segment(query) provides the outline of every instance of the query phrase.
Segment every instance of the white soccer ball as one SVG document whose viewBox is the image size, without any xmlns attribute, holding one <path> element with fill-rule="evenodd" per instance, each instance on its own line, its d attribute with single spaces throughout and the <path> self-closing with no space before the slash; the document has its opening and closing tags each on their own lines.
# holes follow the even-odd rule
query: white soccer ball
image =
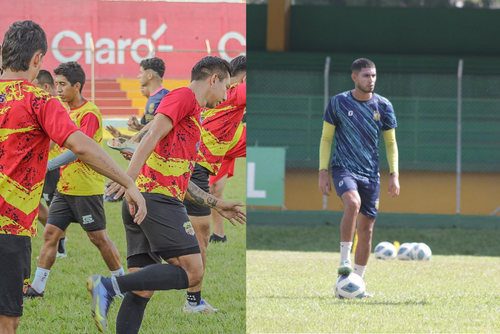
<svg viewBox="0 0 500 334">
<path fill-rule="evenodd" d="M 429 261 L 432 255 L 432 252 L 429 246 L 424 243 L 418 243 L 413 246 L 412 251 L 413 255 L 413 259 L 419 261 Z"/>
<path fill-rule="evenodd" d="M 398 259 L 401 260 L 413 260 L 414 258 L 413 247 L 418 243 L 404 243 L 402 244 L 401 244 L 397 254 Z"/>
<path fill-rule="evenodd" d="M 385 242 L 383 242 L 379 243 L 375 248 L 374 252 L 377 259 L 386 260 L 392 260 L 397 257 L 397 252 L 396 248 L 392 243 L 383 241 Z"/>
<path fill-rule="evenodd" d="M 337 298 L 343 299 L 347 299 L 362 298 L 365 293 L 365 284 L 362 278 L 356 274 L 352 273 L 347 276 L 340 276 L 337 280 L 335 284 L 335 294 Z"/>
</svg>

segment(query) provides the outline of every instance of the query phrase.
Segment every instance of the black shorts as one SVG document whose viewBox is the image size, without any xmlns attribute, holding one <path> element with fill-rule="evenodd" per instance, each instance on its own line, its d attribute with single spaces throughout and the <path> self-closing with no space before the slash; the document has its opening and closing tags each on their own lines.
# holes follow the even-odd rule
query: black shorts
<svg viewBox="0 0 500 334">
<path fill-rule="evenodd" d="M 127 247 L 127 258 L 140 254 L 153 254 L 160 255 L 165 260 L 176 257 L 187 255 L 200 253 L 198 242 L 195 233 L 184 206 L 178 199 L 161 194 L 151 193 L 142 193 L 146 201 L 148 213 L 143 222 L 139 225 L 133 222 L 133 218 L 129 212 L 129 205 L 125 199 L 122 208 L 122 215 L 126 233 Z M 157 256 L 155 263 L 160 261 Z"/>
<path fill-rule="evenodd" d="M 59 181 L 60 175 L 60 170 L 58 167 L 57 169 L 50 171 L 46 173 L 43 191 L 42 193 L 45 200 L 48 206 L 50 206 L 53 199 L 55 195 L 57 189 L 57 185 Z"/>
<path fill-rule="evenodd" d="M 208 193 L 210 192 L 209 181 L 209 170 L 197 164 L 196 164 L 192 175 L 190 180 L 202 190 Z M 195 203 L 185 198 L 183 203 L 186 208 L 188 216 L 211 216 L 211 208 L 205 207 Z"/>
<path fill-rule="evenodd" d="M 21 317 L 23 313 L 23 285 L 28 283 L 31 267 L 31 238 L 28 236 L 23 236 L 0 234 L 0 315 L 15 317 Z"/>
<path fill-rule="evenodd" d="M 71 222 L 79 223 L 86 232 L 100 231 L 106 229 L 106 218 L 103 203 L 103 195 L 81 196 L 75 196 L 62 194 L 57 192 L 50 207 L 48 216 L 47 223 L 58 227 L 63 231 L 67 229 Z"/>
</svg>

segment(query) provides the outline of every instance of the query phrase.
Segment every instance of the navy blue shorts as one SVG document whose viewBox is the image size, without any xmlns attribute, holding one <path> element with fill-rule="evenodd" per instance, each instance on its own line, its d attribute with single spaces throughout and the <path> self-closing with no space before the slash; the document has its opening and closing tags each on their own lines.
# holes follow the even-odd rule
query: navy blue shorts
<svg viewBox="0 0 500 334">
<path fill-rule="evenodd" d="M 364 215 L 370 218 L 376 218 L 377 216 L 379 204 L 380 184 L 379 180 L 376 182 L 370 181 L 368 178 L 353 174 L 346 170 L 340 167 L 332 167 L 332 177 L 334 186 L 339 197 L 341 197 L 347 191 L 357 191 L 361 199 L 361 205 L 360 212 Z"/>
</svg>

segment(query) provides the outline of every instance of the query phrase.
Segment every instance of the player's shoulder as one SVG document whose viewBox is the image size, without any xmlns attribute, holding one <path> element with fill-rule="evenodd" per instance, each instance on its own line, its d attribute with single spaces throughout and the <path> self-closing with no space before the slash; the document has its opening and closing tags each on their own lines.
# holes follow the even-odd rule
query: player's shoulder
<svg viewBox="0 0 500 334">
<path fill-rule="evenodd" d="M 38 87 L 26 80 L 13 80 L 9 82 L 14 85 L 18 85 L 21 90 L 22 91 L 29 94 L 38 99 L 40 99 L 44 101 L 47 101 L 54 98 L 52 95 L 41 88 Z"/>
<path fill-rule="evenodd" d="M 385 106 L 389 106 L 390 104 L 392 107 L 392 103 L 386 98 L 378 94 L 374 93 L 374 98 L 378 104 Z"/>
<path fill-rule="evenodd" d="M 351 99 L 351 95 L 350 91 L 347 91 L 340 93 L 332 97 L 331 101 L 333 102 L 336 101 L 343 101 Z"/>
<path fill-rule="evenodd" d="M 98 117 L 102 116 L 101 115 L 100 109 L 95 104 L 90 101 L 86 101 L 83 105 L 78 108 L 74 109 L 71 110 L 71 112 L 81 116 L 82 117 L 90 112 Z"/>
</svg>

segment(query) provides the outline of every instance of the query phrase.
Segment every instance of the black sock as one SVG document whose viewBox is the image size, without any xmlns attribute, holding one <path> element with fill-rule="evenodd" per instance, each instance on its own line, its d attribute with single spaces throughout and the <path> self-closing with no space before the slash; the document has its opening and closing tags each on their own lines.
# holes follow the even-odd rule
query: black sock
<svg viewBox="0 0 500 334">
<path fill-rule="evenodd" d="M 65 253 L 65 246 L 64 244 L 65 238 L 61 238 L 60 240 L 59 238 L 58 249 L 58 253 Z"/>
<path fill-rule="evenodd" d="M 138 334 L 140 329 L 146 307 L 150 299 L 138 295 L 132 292 L 127 292 L 124 298 L 118 313 L 116 324 L 116 334 Z"/>
<path fill-rule="evenodd" d="M 116 281 L 118 284 L 121 292 L 124 293 L 130 291 L 154 290 L 187 289 L 189 285 L 187 274 L 183 268 L 174 265 L 162 264 L 154 264 L 145 267 L 142 269 L 131 274 L 118 277 L 116 277 Z"/>
<path fill-rule="evenodd" d="M 189 292 L 188 290 L 187 295 L 187 300 L 192 304 L 194 304 L 199 305 L 201 301 L 201 291 L 195 292 Z"/>
</svg>

